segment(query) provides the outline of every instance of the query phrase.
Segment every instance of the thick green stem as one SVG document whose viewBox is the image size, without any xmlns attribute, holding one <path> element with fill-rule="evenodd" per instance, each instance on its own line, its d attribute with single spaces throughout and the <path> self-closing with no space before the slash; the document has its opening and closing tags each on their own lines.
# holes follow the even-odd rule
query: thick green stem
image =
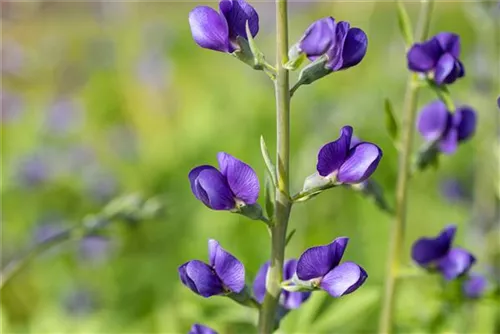
<svg viewBox="0 0 500 334">
<path fill-rule="evenodd" d="M 393 325 L 394 305 L 396 294 L 396 285 L 403 253 L 404 239 L 407 212 L 408 186 L 410 175 L 412 150 L 419 88 L 417 74 L 412 74 L 408 81 L 405 97 L 403 116 L 401 149 L 399 154 L 398 177 L 397 181 L 396 198 L 395 218 L 392 226 L 385 279 L 385 285 L 382 309 L 379 324 L 379 334 L 391 334 Z M 433 4 L 433 0 L 422 0 L 421 11 L 419 17 L 417 33 L 414 40 L 418 42 L 425 39 L 428 33 Z"/>
<path fill-rule="evenodd" d="M 277 38 L 277 56 L 276 63 L 277 73 L 275 85 L 277 124 L 277 185 L 275 201 L 275 215 L 274 224 L 270 227 L 271 233 L 271 263 L 266 282 L 266 294 L 259 317 L 259 333 L 265 334 L 272 333 L 276 326 L 276 313 L 281 289 L 280 285 L 282 278 L 287 226 L 291 208 L 291 201 L 289 195 L 289 155 L 290 133 L 290 108 L 289 75 L 288 70 L 282 66 L 287 62 L 288 42 L 287 0 L 276 0 Z"/>
</svg>

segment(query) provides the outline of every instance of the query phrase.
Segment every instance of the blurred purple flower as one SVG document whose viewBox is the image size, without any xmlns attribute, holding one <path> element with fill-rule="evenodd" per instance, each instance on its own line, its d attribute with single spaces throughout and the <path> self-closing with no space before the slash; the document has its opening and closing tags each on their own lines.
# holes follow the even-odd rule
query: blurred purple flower
<svg viewBox="0 0 500 334">
<path fill-rule="evenodd" d="M 83 113 L 79 105 L 78 105 L 72 100 L 65 98 L 60 98 L 53 102 L 48 109 L 45 124 L 47 131 L 52 134 L 63 135 L 75 130 L 82 124 L 83 118 Z"/>
<path fill-rule="evenodd" d="M 223 249 L 216 240 L 210 239 L 208 243 L 209 249 L 209 265 L 199 260 L 191 260 L 181 265 L 178 269 L 179 275 L 182 283 L 196 293 L 206 298 L 211 296 L 224 294 L 232 292 L 239 293 L 245 288 L 245 269 L 242 263 L 232 255 Z"/>
<path fill-rule="evenodd" d="M 214 330 L 206 326 L 199 324 L 193 324 L 188 334 L 216 334 L 218 333 Z"/>
<path fill-rule="evenodd" d="M 455 34 L 447 32 L 443 32 L 422 43 L 417 43 L 412 46 L 407 54 L 408 68 L 414 72 L 427 73 L 432 72 L 436 83 L 440 85 L 453 83 L 457 79 L 463 77 L 465 73 L 463 64 L 459 59 L 461 46 L 459 36 Z"/>
<path fill-rule="evenodd" d="M 247 39 L 246 28 L 246 24 L 248 21 L 249 29 L 253 37 L 257 35 L 259 28 L 259 18 L 257 13 L 253 7 L 244 0 L 220 0 L 219 5 L 220 13 L 208 6 L 199 6 L 193 9 L 189 14 L 189 23 L 193 38 L 198 45 L 204 48 L 222 52 L 231 53 L 240 48 L 237 42 L 237 37 Z"/>
<path fill-rule="evenodd" d="M 470 138 L 474 135 L 476 128 L 477 118 L 475 110 L 468 106 L 459 106 L 454 113 L 448 111 L 445 104 L 441 100 L 436 100 L 423 107 L 418 117 L 417 124 L 417 129 L 427 142 L 438 141 L 440 151 L 446 154 L 452 154 L 456 151 L 458 144 Z"/>
<path fill-rule="evenodd" d="M 125 160 L 131 161 L 135 159 L 138 153 L 136 133 L 134 131 L 130 126 L 122 125 L 117 125 L 112 128 L 108 131 L 107 135 L 112 151 Z"/>
<path fill-rule="evenodd" d="M 318 154 L 317 171 L 321 177 L 329 178 L 338 183 L 352 184 L 361 183 L 370 177 L 375 171 L 383 155 L 381 150 L 377 145 L 367 142 L 360 142 L 355 145 L 351 145 L 353 130 L 351 126 L 345 126 L 341 129 L 340 136 L 337 140 L 324 145 L 320 150 Z"/>
<path fill-rule="evenodd" d="M 48 181 L 51 176 L 51 169 L 49 164 L 50 160 L 44 155 L 37 152 L 22 157 L 17 164 L 16 171 L 18 183 L 22 186 L 31 187 L 35 187 L 40 185 Z"/>
<path fill-rule="evenodd" d="M 352 262 L 348 262 L 340 263 L 349 239 L 345 237 L 336 238 L 331 244 L 313 247 L 308 249 L 302 254 L 298 260 L 296 270 L 296 274 L 299 279 L 304 281 L 308 281 L 312 280 L 313 286 L 318 287 L 324 290 L 334 297 L 339 297 L 354 292 L 364 283 L 368 276 L 365 270 L 360 266 Z"/>
<path fill-rule="evenodd" d="M 35 244 L 42 243 L 63 232 L 64 230 L 60 223 L 48 222 L 47 223 L 48 219 L 44 219 L 42 223 L 41 223 L 35 228 L 34 235 L 34 240 Z"/>
<path fill-rule="evenodd" d="M 78 317 L 82 317 L 90 315 L 94 311 L 96 310 L 98 305 L 93 294 L 89 290 L 85 289 L 75 289 L 66 296 L 63 301 L 63 305 L 67 313 L 72 316 Z"/>
<path fill-rule="evenodd" d="M 455 178 L 447 178 L 441 182 L 440 187 L 441 192 L 444 198 L 451 202 L 459 202 L 466 201 L 470 199 L 470 195 L 464 185 L 461 181 Z"/>
<path fill-rule="evenodd" d="M 118 181 L 114 175 L 110 173 L 103 171 L 97 167 L 95 168 L 90 168 L 84 171 L 83 182 L 85 190 L 92 199 L 100 203 L 104 203 L 110 200 L 113 196 L 117 194 L 119 187 Z"/>
<path fill-rule="evenodd" d="M 220 171 L 213 166 L 205 165 L 199 166 L 191 170 L 188 176 L 191 184 L 191 189 L 196 198 L 201 201 L 208 207 L 215 210 L 231 210 L 242 205 L 251 205 L 256 203 L 260 189 L 259 181 L 254 170 L 248 165 L 228 154 L 220 151 L 217 155 Z"/>
<path fill-rule="evenodd" d="M 24 53 L 22 47 L 17 43 L 11 40 L 6 41 L 4 40 L 1 44 L 1 71 L 2 75 L 18 75 L 23 66 L 24 58 Z"/>
<path fill-rule="evenodd" d="M 0 92 L 1 106 L 1 121 L 3 124 L 15 121 L 21 116 L 23 109 L 23 102 L 19 96 L 12 94 L 3 90 Z"/>
<path fill-rule="evenodd" d="M 153 89 L 160 91 L 163 91 L 168 83 L 169 77 L 168 73 L 170 68 L 168 61 L 165 58 L 162 50 L 155 51 L 147 50 L 144 54 L 140 56 L 137 66 L 137 75 L 140 81 Z"/>
<path fill-rule="evenodd" d="M 476 299 L 482 297 L 487 287 L 488 283 L 485 277 L 481 275 L 477 274 L 471 274 L 463 283 L 463 292 L 465 296 L 472 299 Z"/>
<path fill-rule="evenodd" d="M 326 54 L 327 59 L 326 68 L 331 71 L 339 71 L 357 65 L 365 56 L 367 48 L 367 37 L 363 30 L 356 28 L 351 28 L 349 23 L 344 21 L 337 22 L 331 17 L 327 17 L 316 21 L 308 27 L 298 44 L 299 52 L 305 54 L 312 61 Z"/>
<path fill-rule="evenodd" d="M 79 255 L 82 260 L 97 263 L 103 262 L 109 254 L 110 248 L 110 240 L 104 237 L 95 235 L 90 235 L 92 236 L 87 236 L 82 239 L 79 244 Z"/>
<path fill-rule="evenodd" d="M 296 309 L 310 297 L 311 292 L 297 292 L 281 291 L 280 304 L 286 309 Z M 253 289 L 254 295 L 257 301 L 262 304 L 266 293 L 266 279 L 270 264 L 269 261 L 262 265 L 257 274 L 253 283 Z M 283 276 L 283 280 L 288 280 L 292 279 L 295 273 L 297 265 L 297 259 L 289 259 L 284 263 Z"/>
<path fill-rule="evenodd" d="M 451 248 L 456 230 L 456 225 L 448 225 L 436 238 L 428 237 L 423 237 L 415 241 L 412 247 L 412 259 L 421 266 L 428 269 L 437 269 L 447 280 L 451 280 L 466 273 L 475 262 L 475 257 L 466 250 L 459 248 Z"/>
</svg>

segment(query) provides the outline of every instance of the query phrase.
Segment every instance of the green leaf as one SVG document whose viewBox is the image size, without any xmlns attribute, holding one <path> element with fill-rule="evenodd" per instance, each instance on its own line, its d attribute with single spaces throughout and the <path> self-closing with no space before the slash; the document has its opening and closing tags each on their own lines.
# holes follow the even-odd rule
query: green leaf
<svg viewBox="0 0 500 334">
<path fill-rule="evenodd" d="M 266 177 L 265 186 L 265 207 L 267 216 L 270 221 L 272 221 L 274 216 L 275 206 L 274 202 L 275 194 L 275 188 L 272 184 L 270 180 L 270 176 Z"/>
<path fill-rule="evenodd" d="M 272 181 L 273 186 L 276 187 L 277 183 L 276 167 L 275 166 L 269 154 L 268 148 L 262 135 L 261 135 L 260 139 L 260 143 L 261 151 L 267 170 L 269 176 L 271 181 Z"/>
<path fill-rule="evenodd" d="M 397 5 L 398 23 L 401 34 L 405 41 L 407 47 L 410 47 L 413 43 L 413 34 L 411 21 L 404 5 L 402 1 L 398 0 L 396 1 Z"/>
<path fill-rule="evenodd" d="M 391 102 L 387 97 L 384 102 L 385 116 L 385 120 L 386 128 L 392 140 L 396 142 L 398 140 L 399 136 L 399 127 L 394 115 L 394 109 Z"/>
<path fill-rule="evenodd" d="M 249 24 L 247 20 L 245 27 L 248 40 L 248 42 L 252 55 L 253 53 L 254 59 L 254 64 L 261 69 L 261 65 L 263 64 L 264 60 L 264 56 L 263 54 L 257 46 L 249 28 Z"/>
<path fill-rule="evenodd" d="M 296 232 L 296 229 L 293 229 L 288 235 L 285 242 L 285 247 L 287 246 L 293 237 Z"/>
</svg>

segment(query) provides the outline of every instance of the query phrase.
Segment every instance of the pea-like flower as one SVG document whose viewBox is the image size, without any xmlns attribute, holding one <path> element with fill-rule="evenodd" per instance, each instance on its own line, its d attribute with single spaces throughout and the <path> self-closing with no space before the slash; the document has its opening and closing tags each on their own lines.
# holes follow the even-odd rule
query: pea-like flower
<svg viewBox="0 0 500 334">
<path fill-rule="evenodd" d="M 466 250 L 461 248 L 452 248 L 452 245 L 456 230 L 456 225 L 448 225 L 436 238 L 428 237 L 424 237 L 417 240 L 412 247 L 412 259 L 421 266 L 428 269 L 435 269 L 442 273 L 446 280 L 450 280 L 454 279 L 466 273 L 475 262 L 476 260 L 474 256 Z"/>
<path fill-rule="evenodd" d="M 260 188 L 259 181 L 255 172 L 250 166 L 224 152 L 220 152 L 217 156 L 220 171 L 213 166 L 205 165 L 199 166 L 191 170 L 188 176 L 191 184 L 192 191 L 196 198 L 202 202 L 208 207 L 215 210 L 234 210 L 242 206 L 255 204 L 258 198 Z"/>
<path fill-rule="evenodd" d="M 253 7 L 244 0 L 221 0 L 219 4 L 220 13 L 208 6 L 199 6 L 193 9 L 189 15 L 189 22 L 193 38 L 198 45 L 204 48 L 227 53 L 231 53 L 239 49 L 237 41 L 238 37 L 248 39 L 246 31 L 246 22 L 248 22 L 249 28 L 253 38 L 257 35 L 259 28 L 259 18 L 257 13 Z"/>
<path fill-rule="evenodd" d="M 383 154 L 381 149 L 375 144 L 367 142 L 359 142 L 351 146 L 353 130 L 351 126 L 345 126 L 341 129 L 340 136 L 337 140 L 324 145 L 320 150 L 318 154 L 317 171 L 321 177 L 328 178 L 337 183 L 351 184 L 355 184 L 363 182 L 373 174 L 377 167 Z"/>
<path fill-rule="evenodd" d="M 407 54 L 408 67 L 411 71 L 423 73 L 433 73 L 434 81 L 439 85 L 452 83 L 457 79 L 463 77 L 465 73 L 463 64 L 459 59 L 461 46 L 459 36 L 455 34 L 447 32 L 443 32 L 422 43 L 415 43 L 410 49 Z"/>
<path fill-rule="evenodd" d="M 182 283 L 196 293 L 206 298 L 211 296 L 218 295 L 227 294 L 232 292 L 237 293 L 241 292 L 245 286 L 245 269 L 242 263 L 232 255 L 222 248 L 216 240 L 210 239 L 208 243 L 209 255 L 209 265 L 199 260 L 191 260 L 181 265 L 178 269 L 179 275 Z"/>
<path fill-rule="evenodd" d="M 463 283 L 462 288 L 465 296 L 472 299 L 476 299 L 482 297 L 487 287 L 488 282 L 484 276 L 477 274 L 471 274 Z"/>
<path fill-rule="evenodd" d="M 360 266 L 352 262 L 348 262 L 340 263 L 349 239 L 345 237 L 336 238 L 331 244 L 313 247 L 306 250 L 300 257 L 297 263 L 296 274 L 299 279 L 303 281 L 311 281 L 313 286 L 324 290 L 334 297 L 339 297 L 353 292 L 363 284 L 368 276 L 365 270 Z"/>
<path fill-rule="evenodd" d="M 298 292 L 282 291 L 280 298 L 280 305 L 289 310 L 296 309 L 310 297 L 311 292 Z M 270 265 L 269 261 L 260 267 L 253 283 L 253 290 L 255 298 L 259 303 L 263 302 L 266 292 L 266 278 Z M 292 279 L 295 273 L 297 265 L 297 259 L 289 259 L 284 263 L 283 276 L 284 281 Z"/>
<path fill-rule="evenodd" d="M 214 330 L 204 325 L 198 324 L 193 324 L 188 334 L 216 334 L 218 333 Z"/>
<path fill-rule="evenodd" d="M 367 47 L 367 37 L 363 30 L 350 26 L 349 22 L 341 21 L 337 22 L 333 17 L 327 17 L 316 21 L 308 27 L 298 44 L 299 52 L 305 54 L 312 61 L 324 55 L 328 58 L 324 67 L 331 71 L 339 71 L 356 65 L 362 60 L 366 53 Z"/>
<path fill-rule="evenodd" d="M 475 110 L 468 106 L 459 106 L 454 113 L 450 112 L 442 101 L 436 100 L 423 107 L 418 117 L 417 124 L 417 129 L 426 141 L 438 141 L 438 147 L 440 151 L 446 154 L 452 154 L 456 151 L 458 144 L 472 137 L 476 128 L 477 118 Z"/>
</svg>

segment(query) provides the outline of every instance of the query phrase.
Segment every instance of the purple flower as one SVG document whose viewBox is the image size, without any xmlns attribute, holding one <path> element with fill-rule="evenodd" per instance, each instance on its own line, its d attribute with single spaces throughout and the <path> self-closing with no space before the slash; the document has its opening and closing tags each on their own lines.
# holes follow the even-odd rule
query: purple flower
<svg viewBox="0 0 500 334">
<path fill-rule="evenodd" d="M 451 280 L 467 272 L 475 262 L 474 256 L 464 249 L 458 248 L 451 248 L 456 230 L 456 225 L 448 225 L 436 238 L 428 237 L 424 237 L 417 240 L 412 247 L 412 258 L 416 263 L 425 268 L 432 269 L 437 269 L 447 280 Z"/>
<path fill-rule="evenodd" d="M 217 153 L 217 155 L 220 171 L 213 166 L 205 165 L 199 166 L 191 170 L 188 176 L 191 184 L 192 191 L 196 198 L 201 201 L 208 207 L 215 210 L 231 210 L 244 205 L 251 205 L 256 203 L 260 189 L 259 181 L 255 172 L 250 166 L 224 152 Z"/>
<path fill-rule="evenodd" d="M 182 283 L 196 293 L 204 297 L 209 297 L 215 295 L 219 295 L 232 292 L 239 293 L 245 288 L 245 270 L 243 264 L 231 254 L 224 250 L 216 240 L 210 239 L 208 243 L 209 253 L 209 265 L 199 260 L 192 260 L 181 265 L 178 269 L 179 275 Z"/>
<path fill-rule="evenodd" d="M 356 28 L 351 28 L 349 23 L 344 21 L 337 22 L 331 17 L 327 17 L 316 21 L 308 27 L 298 45 L 299 51 L 304 54 L 312 61 L 326 54 L 327 60 L 325 67 L 329 70 L 334 71 L 342 70 L 356 65 L 362 60 L 366 53 L 367 47 L 367 37 L 363 30 Z"/>
<path fill-rule="evenodd" d="M 188 334 L 216 334 L 218 333 L 214 330 L 206 326 L 199 324 L 193 324 Z"/>
<path fill-rule="evenodd" d="M 0 107 L 1 123 L 4 124 L 9 123 L 19 119 L 23 112 L 23 102 L 21 98 L 17 95 L 15 95 L 1 89 L 0 94 L 0 101 L 1 109 Z"/>
<path fill-rule="evenodd" d="M 199 6 L 193 9 L 189 15 L 189 22 L 193 38 L 198 45 L 204 48 L 222 52 L 231 53 L 239 48 L 237 41 L 238 36 L 247 40 L 246 27 L 247 20 L 253 38 L 257 35 L 259 28 L 259 18 L 257 13 L 253 7 L 243 0 L 220 0 L 219 5 L 220 13 L 208 6 Z"/>
<path fill-rule="evenodd" d="M 381 150 L 377 145 L 367 142 L 360 142 L 351 146 L 353 130 L 351 126 L 345 126 L 341 129 L 340 136 L 337 140 L 324 145 L 320 150 L 318 154 L 317 170 L 320 176 L 332 179 L 333 182 L 352 184 L 360 183 L 369 178 L 376 169 L 383 154 Z"/>
<path fill-rule="evenodd" d="M 474 299 L 482 297 L 487 287 L 488 282 L 484 276 L 477 274 L 471 274 L 466 281 L 464 281 L 462 286 L 464 295 L 469 298 Z"/>
<path fill-rule="evenodd" d="M 80 106 L 73 101 L 67 98 L 62 97 L 54 101 L 50 106 L 47 112 L 46 123 L 47 130 L 52 133 L 61 134 L 66 134 L 71 132 L 77 129 L 81 125 L 83 118 L 83 114 Z"/>
<path fill-rule="evenodd" d="M 47 156 L 37 152 L 26 156 L 21 159 L 18 164 L 16 174 L 17 172 L 17 178 L 20 184 L 24 186 L 31 187 L 39 186 L 49 180 L 51 176 L 51 167 L 49 164 L 49 160 Z"/>
<path fill-rule="evenodd" d="M 102 262 L 106 259 L 111 247 L 110 242 L 107 238 L 101 236 L 95 235 L 91 235 L 82 239 L 79 245 L 79 254 L 82 260 L 97 263 Z"/>
<path fill-rule="evenodd" d="M 458 107 L 454 113 L 448 111 L 445 104 L 441 100 L 436 100 L 423 107 L 418 117 L 417 124 L 417 128 L 421 135 L 428 141 L 438 141 L 440 151 L 446 154 L 451 154 L 455 152 L 459 143 L 469 139 L 474 133 L 476 128 L 477 118 L 475 110 L 468 106 L 464 106 Z"/>
<path fill-rule="evenodd" d="M 416 43 L 410 49 L 407 54 L 408 68 L 415 72 L 425 73 L 432 72 L 434 75 L 434 79 L 437 84 L 451 84 L 457 79 L 464 76 L 464 68 L 462 63 L 459 59 L 460 53 L 460 37 L 455 34 L 447 32 L 443 32 L 422 43 Z"/>
<path fill-rule="evenodd" d="M 313 247 L 306 250 L 300 257 L 297 263 L 296 274 L 299 279 L 304 281 L 308 281 L 312 280 L 313 286 L 318 287 L 324 290 L 334 297 L 339 297 L 353 292 L 359 288 L 365 281 L 368 276 L 365 270 L 360 266 L 352 262 L 348 262 L 340 263 L 349 239 L 346 237 L 341 237 L 336 239 L 331 243 L 327 245 Z"/>
<path fill-rule="evenodd" d="M 296 309 L 310 297 L 311 292 L 296 292 L 282 291 L 280 298 L 280 304 L 286 309 Z M 263 302 L 266 292 L 266 279 L 270 264 L 269 261 L 260 267 L 253 283 L 253 290 L 255 298 L 259 303 Z M 292 279 L 295 273 L 297 265 L 297 259 L 289 259 L 284 263 L 283 276 L 284 281 Z"/>
<path fill-rule="evenodd" d="M 68 314 L 72 316 L 79 317 L 87 316 L 97 309 L 98 305 L 94 295 L 89 290 L 85 289 L 75 289 L 65 297 L 63 303 L 64 307 Z"/>
<path fill-rule="evenodd" d="M 469 191 L 461 181 L 455 178 L 449 178 L 442 181 L 440 185 L 440 189 L 443 196 L 450 202 L 460 202 L 469 200 L 471 196 Z"/>
</svg>

